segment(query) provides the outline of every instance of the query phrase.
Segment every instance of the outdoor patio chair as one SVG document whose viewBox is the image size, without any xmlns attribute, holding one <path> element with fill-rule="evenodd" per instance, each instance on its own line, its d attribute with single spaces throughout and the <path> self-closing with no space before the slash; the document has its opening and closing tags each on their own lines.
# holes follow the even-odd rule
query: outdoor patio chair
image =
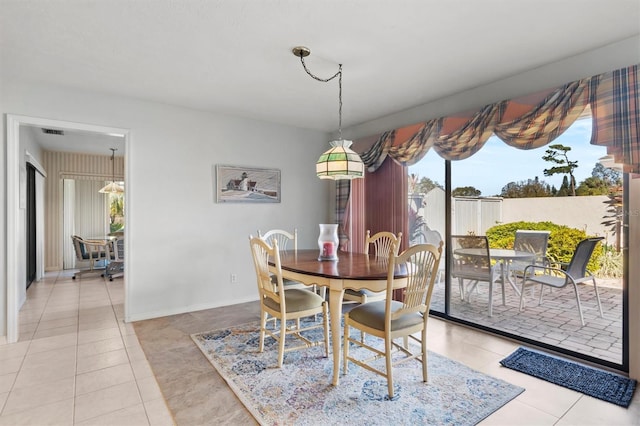
<svg viewBox="0 0 640 426">
<path fill-rule="evenodd" d="M 576 301 L 582 325 L 585 325 L 579 294 L 578 284 L 592 281 L 600 316 L 603 316 L 602 308 L 595 277 L 587 270 L 587 265 L 597 244 L 604 238 L 602 237 L 594 237 L 585 239 L 579 242 L 575 250 L 571 260 L 565 269 L 547 266 L 530 265 L 525 268 L 522 278 L 522 284 L 520 302 L 520 311 L 524 310 L 525 301 L 524 296 L 524 292 L 526 284 L 540 284 L 539 306 L 542 302 L 543 292 L 544 285 L 553 288 L 562 288 L 568 285 L 572 286 L 576 297 Z"/>
<path fill-rule="evenodd" d="M 388 398 L 393 401 L 395 392 L 393 385 L 393 366 L 414 359 L 422 363 L 423 382 L 428 382 L 427 353 L 427 324 L 429 307 L 442 250 L 442 245 L 419 244 L 411 247 L 399 255 L 396 255 L 397 249 L 393 250 L 389 258 L 387 287 L 384 300 L 361 304 L 344 315 L 343 374 L 347 374 L 349 361 L 386 378 L 388 386 Z M 399 267 L 406 267 L 408 275 L 405 296 L 403 302 L 391 300 L 395 287 L 394 270 Z M 350 328 L 355 328 L 361 331 L 361 335 L 367 334 L 384 340 L 384 348 L 374 347 L 369 340 L 350 338 Z M 350 345 L 357 345 L 371 352 L 372 356 L 367 358 L 350 355 Z M 371 364 L 370 362 L 382 357 L 386 359 L 385 368 Z M 409 339 L 420 344 L 419 350 L 409 347 Z M 397 349 L 405 355 L 396 356 L 397 352 L 393 349 Z M 402 337 L 402 344 L 393 340 Z M 415 336 L 420 332 L 420 337 Z"/>
<path fill-rule="evenodd" d="M 536 256 L 533 262 L 512 261 L 509 268 L 512 273 L 521 277 L 525 267 L 531 264 L 545 266 L 549 266 L 549 262 L 546 256 L 550 231 L 528 230 L 517 230 L 515 234 L 514 246 L 514 250 L 534 253 Z"/>
<path fill-rule="evenodd" d="M 461 300 L 465 300 L 465 291 L 467 301 L 470 301 L 470 295 L 477 286 L 479 282 L 486 282 L 489 284 L 488 295 L 488 306 L 489 316 L 492 316 L 493 292 L 493 285 L 500 275 L 492 266 L 490 256 L 488 240 L 486 236 L 454 235 L 451 238 L 452 249 L 451 272 L 451 276 L 458 279 Z M 471 285 L 470 289 L 466 292 L 464 280 L 469 280 Z M 501 282 L 503 295 L 505 290 L 504 286 L 505 282 Z"/>
<path fill-rule="evenodd" d="M 443 243 L 443 239 L 441 235 L 437 230 L 428 229 L 422 233 L 425 243 L 434 245 L 438 246 Z M 443 282 L 445 271 L 445 267 L 444 262 L 439 262 L 439 267 L 436 278 L 436 283 L 439 284 Z M 443 252 L 445 249 L 443 246 Z"/>
<path fill-rule="evenodd" d="M 256 273 L 260 302 L 260 330 L 259 351 L 263 353 L 265 335 L 272 336 L 278 343 L 278 368 L 282 367 L 285 352 L 321 345 L 325 345 L 325 357 L 328 357 L 329 346 L 328 303 L 319 295 L 314 292 L 295 288 L 284 288 L 279 250 L 277 239 L 272 240 L 273 247 L 259 237 L 250 237 L 250 246 Z M 323 340 L 311 340 L 307 332 L 315 329 L 323 329 Z M 314 317 L 318 314 L 322 315 L 322 322 L 303 323 L 301 319 L 308 317 Z M 301 344 L 285 346 L 285 342 L 288 335 L 298 339 Z M 275 283 L 269 268 L 269 257 L 275 264 Z M 273 328 L 267 326 L 267 321 L 272 318 L 279 321 L 279 327 L 274 323 Z"/>
<path fill-rule="evenodd" d="M 392 254 L 396 255 L 399 248 L 402 236 L 402 231 L 397 236 L 390 232 L 379 232 L 371 236 L 370 230 L 366 230 L 365 253 L 369 254 L 370 246 L 374 246 L 374 254 L 378 257 L 388 257 Z M 360 303 L 365 303 L 373 301 L 384 300 L 386 296 L 386 291 L 376 292 L 364 289 L 358 290 L 346 289 L 343 298 L 344 301 L 354 301 Z M 394 247 L 396 251 L 393 253 Z"/>
</svg>

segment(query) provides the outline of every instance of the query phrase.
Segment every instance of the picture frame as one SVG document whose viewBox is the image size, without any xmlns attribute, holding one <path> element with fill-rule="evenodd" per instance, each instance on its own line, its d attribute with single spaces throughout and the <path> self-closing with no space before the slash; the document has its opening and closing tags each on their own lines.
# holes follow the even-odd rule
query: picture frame
<svg viewBox="0 0 640 426">
<path fill-rule="evenodd" d="M 215 199 L 217 203 L 281 203 L 281 173 L 279 169 L 262 168 L 225 165 L 215 165 L 215 180 L 214 184 L 215 192 Z"/>
</svg>

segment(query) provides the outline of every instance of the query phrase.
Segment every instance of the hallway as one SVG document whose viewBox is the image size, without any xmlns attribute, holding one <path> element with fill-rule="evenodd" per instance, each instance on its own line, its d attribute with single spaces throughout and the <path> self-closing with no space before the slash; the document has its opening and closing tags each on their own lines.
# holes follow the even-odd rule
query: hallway
<svg viewBox="0 0 640 426">
<path fill-rule="evenodd" d="M 44 279 L 31 285 L 27 292 L 27 300 L 20 311 L 20 341 L 14 344 L 0 346 L 0 425 L 93 425 L 97 424 L 122 425 L 172 425 L 173 421 L 132 326 L 123 322 L 124 285 L 122 278 L 111 282 L 97 275 L 86 275 L 72 281 L 72 272 L 48 273 Z"/>
</svg>

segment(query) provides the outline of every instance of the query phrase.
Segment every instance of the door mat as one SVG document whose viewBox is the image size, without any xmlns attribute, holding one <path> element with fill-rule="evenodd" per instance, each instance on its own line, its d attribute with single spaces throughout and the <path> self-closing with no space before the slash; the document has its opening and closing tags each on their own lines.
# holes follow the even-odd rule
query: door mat
<svg viewBox="0 0 640 426">
<path fill-rule="evenodd" d="M 621 375 L 588 366 L 540 352 L 521 347 L 500 362 L 503 366 L 585 394 L 626 408 L 630 405 L 636 385 L 636 380 L 630 379 Z"/>
</svg>

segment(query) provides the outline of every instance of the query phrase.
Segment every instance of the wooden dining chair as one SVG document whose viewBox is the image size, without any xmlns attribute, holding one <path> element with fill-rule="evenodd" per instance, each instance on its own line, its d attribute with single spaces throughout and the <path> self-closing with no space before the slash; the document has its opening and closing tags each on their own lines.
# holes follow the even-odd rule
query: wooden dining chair
<svg viewBox="0 0 640 426">
<path fill-rule="evenodd" d="M 397 236 L 394 233 L 383 231 L 370 236 L 370 230 L 366 230 L 365 253 L 369 254 L 372 246 L 373 248 L 373 254 L 377 257 L 383 257 L 388 258 L 392 254 L 397 255 L 402 237 L 402 232 L 399 232 Z M 376 292 L 364 289 L 358 290 L 346 289 L 344 295 L 343 300 L 352 302 L 365 303 L 373 301 L 384 300 L 386 296 L 386 291 Z"/>
<path fill-rule="evenodd" d="M 427 352 L 427 325 L 430 302 L 437 274 L 442 251 L 442 245 L 420 244 L 412 246 L 399 255 L 394 254 L 398 250 L 395 242 L 389 260 L 387 279 L 386 300 L 364 303 L 344 314 L 343 368 L 343 374 L 347 375 L 349 361 L 357 365 L 386 378 L 388 386 L 388 398 L 392 401 L 395 397 L 395 390 L 393 386 L 393 366 L 414 359 L 422 362 L 423 381 L 427 383 L 428 375 Z M 355 328 L 365 335 L 384 340 L 384 347 L 376 346 L 370 341 L 371 337 L 366 340 L 351 338 L 350 328 Z M 405 295 L 403 302 L 392 300 L 393 291 L 397 287 L 396 280 L 406 280 Z M 350 354 L 350 344 L 361 347 L 374 356 L 366 358 L 362 355 Z M 393 278 L 397 268 L 404 268 L 407 274 L 406 278 Z M 385 367 L 372 364 L 371 360 L 385 358 Z M 396 349 L 405 354 L 391 359 Z M 409 342 L 418 342 L 419 348 L 410 347 Z M 394 341 L 402 337 L 402 343 Z"/>
<path fill-rule="evenodd" d="M 260 230 L 257 231 L 259 237 L 271 245 L 276 241 L 280 251 L 293 251 L 293 253 L 297 253 L 298 232 L 296 227 L 292 233 L 281 229 L 273 229 L 262 234 Z M 314 286 L 307 286 L 300 282 L 288 279 L 283 279 L 283 281 L 285 288 L 298 288 L 316 291 Z"/>
<path fill-rule="evenodd" d="M 278 368 L 282 367 L 285 352 L 321 345 L 325 346 L 324 356 L 328 358 L 329 344 L 328 302 L 314 292 L 295 288 L 285 288 L 283 282 L 279 248 L 277 240 L 273 240 L 273 245 L 270 245 L 260 237 L 250 237 L 250 247 L 255 268 L 260 302 L 260 332 L 259 351 L 263 353 L 265 336 L 270 336 L 278 342 Z M 323 329 L 323 340 L 313 341 L 301 333 L 315 329 Z M 287 336 L 292 336 L 299 340 L 300 344 L 286 346 Z M 273 260 L 275 267 L 275 283 L 269 268 L 269 257 Z M 270 318 L 275 318 L 273 328 L 267 327 L 267 323 Z M 313 317 L 314 321 L 306 323 L 300 320 L 307 317 Z M 316 322 L 314 317 L 320 313 L 322 317 L 322 323 Z M 275 322 L 280 322 L 278 327 Z"/>
</svg>

